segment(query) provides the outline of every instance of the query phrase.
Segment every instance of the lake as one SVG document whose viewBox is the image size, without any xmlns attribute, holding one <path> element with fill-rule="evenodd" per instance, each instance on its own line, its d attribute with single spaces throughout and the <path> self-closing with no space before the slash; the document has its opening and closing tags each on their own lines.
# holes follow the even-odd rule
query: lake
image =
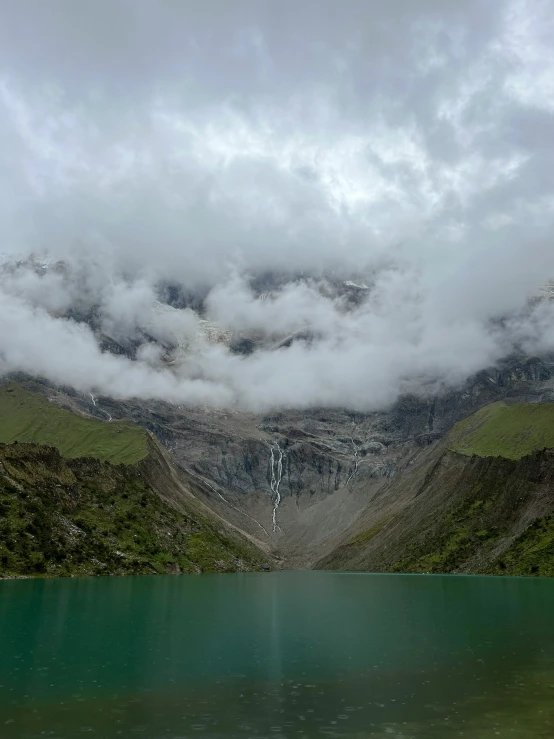
<svg viewBox="0 0 554 739">
<path fill-rule="evenodd" d="M 554 737 L 554 580 L 499 578 L 349 574 L 317 572 L 282 572 L 220 575 L 7 581 L 0 582 L 0 737 L 9 739 L 142 736 L 146 738 L 225 737 L 366 737 L 431 738 Z"/>
</svg>

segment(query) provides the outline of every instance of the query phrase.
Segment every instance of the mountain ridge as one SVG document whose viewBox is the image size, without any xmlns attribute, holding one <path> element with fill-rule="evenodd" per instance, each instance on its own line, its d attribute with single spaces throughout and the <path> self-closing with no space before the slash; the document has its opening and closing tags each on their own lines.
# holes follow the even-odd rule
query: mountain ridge
<svg viewBox="0 0 554 739">
<path fill-rule="evenodd" d="M 251 535 L 244 534 L 212 512 L 196 495 L 197 485 L 175 466 L 155 438 L 147 431 L 121 423 L 121 434 L 136 431 L 144 445 L 144 452 L 131 463 L 121 463 L 121 444 L 113 445 L 113 424 L 77 416 L 48 403 L 38 394 L 12 384 L 0 388 L 3 430 L 18 435 L 10 420 L 26 421 L 36 411 L 40 417 L 31 429 L 27 423 L 19 424 L 20 438 L 0 445 L 0 576 L 56 576 L 258 570 L 272 561 Z M 70 427 L 93 429 L 70 444 L 63 455 L 55 446 L 27 442 L 25 437 L 39 435 L 42 440 L 60 438 L 60 413 Z M 10 401 L 2 403 L 3 392 Z M 61 441 L 68 441 L 64 432 Z"/>
<path fill-rule="evenodd" d="M 332 552 L 317 563 L 315 568 L 365 570 L 395 572 L 496 574 L 554 576 L 554 439 L 549 440 L 546 447 L 535 447 L 531 452 L 521 449 L 515 454 L 512 444 L 506 445 L 506 437 L 495 437 L 497 408 L 487 407 L 456 425 L 443 440 L 428 450 L 415 470 L 392 481 L 381 503 L 382 511 L 367 529 L 359 521 L 353 532 Z M 456 444 L 464 444 L 464 432 L 470 426 L 470 434 L 486 430 L 491 427 L 488 442 L 496 438 L 498 446 L 494 455 L 456 450 Z M 521 436 L 525 446 L 531 440 L 526 436 L 529 407 L 524 404 L 505 407 L 519 416 Z M 534 408 L 549 418 L 554 414 L 554 404 L 544 408 L 538 405 Z M 509 441 L 513 440 L 515 428 L 513 422 Z M 372 519 L 368 507 L 367 522 Z"/>
</svg>

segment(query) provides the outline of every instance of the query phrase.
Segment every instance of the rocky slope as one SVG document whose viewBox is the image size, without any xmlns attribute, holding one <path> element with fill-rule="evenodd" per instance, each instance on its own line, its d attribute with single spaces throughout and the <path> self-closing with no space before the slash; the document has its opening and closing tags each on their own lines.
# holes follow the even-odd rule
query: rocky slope
<svg viewBox="0 0 554 739">
<path fill-rule="evenodd" d="M 554 405 L 519 404 L 512 406 L 496 403 L 457 425 L 440 443 L 428 449 L 408 472 L 398 476 L 382 489 L 340 546 L 316 565 L 326 569 L 445 573 L 446 572 L 554 576 Z M 532 446 L 539 448 L 529 453 Z"/>
</svg>

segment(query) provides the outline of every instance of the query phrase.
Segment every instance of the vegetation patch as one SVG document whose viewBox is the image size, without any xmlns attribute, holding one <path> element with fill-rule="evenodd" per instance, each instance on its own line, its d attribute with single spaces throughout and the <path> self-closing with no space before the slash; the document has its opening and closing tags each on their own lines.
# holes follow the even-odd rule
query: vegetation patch
<svg viewBox="0 0 554 739">
<path fill-rule="evenodd" d="M 81 457 L 91 457 L 116 464 L 135 464 L 147 456 L 147 435 L 143 428 L 120 422 L 105 422 L 81 416 L 61 408 L 50 402 L 40 394 L 29 391 L 14 383 L 0 386 L 0 443 L 25 442 L 55 446 L 63 457 L 73 459 Z"/>
<path fill-rule="evenodd" d="M 542 403 L 522 403 L 508 405 L 502 401 L 487 406 L 468 418 L 456 424 L 448 436 L 448 445 L 451 450 L 467 456 L 476 455 L 481 457 L 496 456 L 517 460 L 538 450 L 554 448 L 554 404 Z"/>
<path fill-rule="evenodd" d="M 176 510 L 163 501 L 141 478 L 140 468 L 116 466 L 90 458 L 73 460 L 62 458 L 56 449 L 32 444 L 0 445 L 0 576 L 50 576 L 171 573 L 176 572 L 219 572 L 258 569 L 260 555 L 245 542 L 230 540 L 210 522 L 197 515 L 191 516 Z"/>
<path fill-rule="evenodd" d="M 391 571 L 398 572 L 439 573 L 454 572 L 460 569 L 475 553 L 479 552 L 486 556 L 507 533 L 505 529 L 499 527 L 496 515 L 498 508 L 497 504 L 502 495 L 502 485 L 493 486 L 484 482 L 476 484 L 464 500 L 437 522 L 436 527 L 432 528 L 423 539 L 413 543 L 408 547 L 410 553 L 392 565 Z"/>
<path fill-rule="evenodd" d="M 536 519 L 527 530 L 520 535 L 511 546 L 493 565 L 489 571 L 493 574 L 502 574 L 520 576 L 543 576 L 554 577 L 554 514 L 542 518 Z"/>
<path fill-rule="evenodd" d="M 374 526 L 367 530 L 362 532 L 348 542 L 347 541 L 347 546 L 361 546 L 370 542 L 384 527 L 384 526 L 396 516 L 392 515 L 387 517 L 386 517 L 380 521 Z"/>
</svg>

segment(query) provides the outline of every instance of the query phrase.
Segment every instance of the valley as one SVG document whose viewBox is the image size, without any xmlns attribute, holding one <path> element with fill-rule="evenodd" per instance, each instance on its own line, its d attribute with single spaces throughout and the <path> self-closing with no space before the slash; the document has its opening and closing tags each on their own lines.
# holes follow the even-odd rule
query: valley
<svg viewBox="0 0 554 739">
<path fill-rule="evenodd" d="M 549 478 L 553 437 L 554 381 L 549 357 L 508 359 L 502 365 L 471 378 L 463 388 L 426 399 L 405 397 L 387 412 L 361 413 L 337 409 L 277 412 L 263 415 L 178 406 L 158 401 L 138 403 L 76 393 L 70 389 L 20 376 L 0 388 L 0 440 L 8 451 L 14 441 L 57 447 L 66 464 L 77 464 L 80 458 L 92 458 L 118 469 L 146 470 L 148 488 L 176 513 L 197 516 L 252 550 L 249 557 L 214 556 L 203 562 L 189 560 L 184 548 L 159 547 L 168 561 L 161 571 L 202 571 L 265 567 L 279 569 L 310 568 L 413 572 L 479 572 L 491 574 L 552 574 L 551 542 L 554 501 Z M 136 571 L 159 571 L 141 552 Z"/>
</svg>

